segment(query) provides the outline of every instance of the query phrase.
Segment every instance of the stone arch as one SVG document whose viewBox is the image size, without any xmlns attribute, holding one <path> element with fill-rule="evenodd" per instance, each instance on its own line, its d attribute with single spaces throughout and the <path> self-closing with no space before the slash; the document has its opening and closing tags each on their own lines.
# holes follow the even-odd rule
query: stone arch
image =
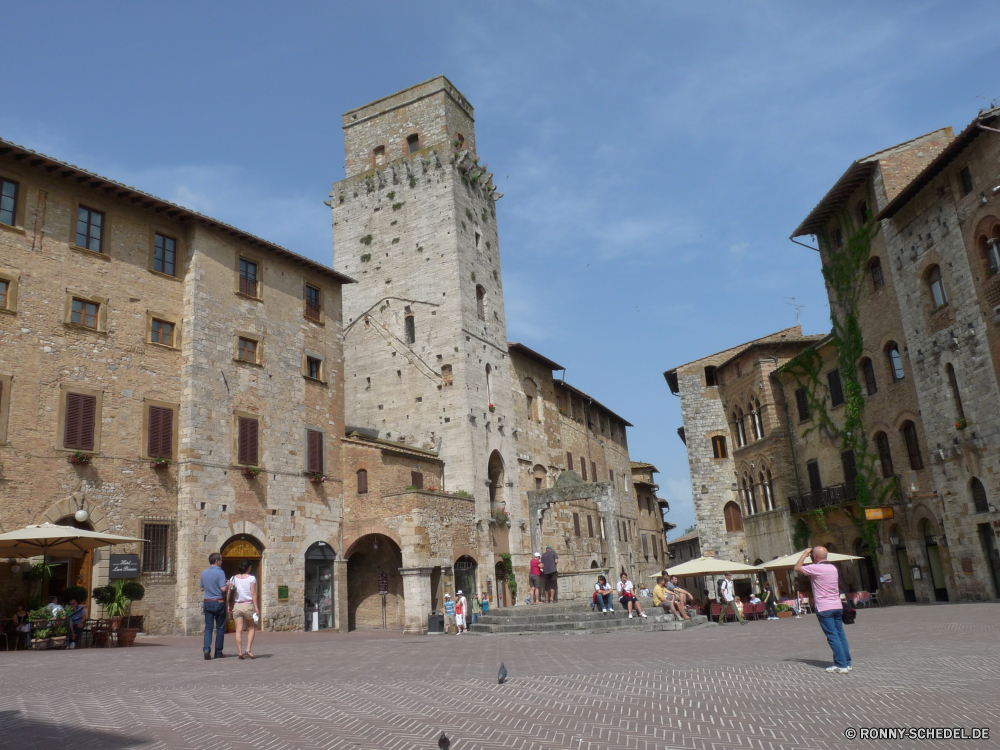
<svg viewBox="0 0 1000 750">
<path fill-rule="evenodd" d="M 95 531 L 111 533 L 120 533 L 124 530 L 119 527 L 112 527 L 110 519 L 101 507 L 90 505 L 86 498 L 86 488 L 78 492 L 71 493 L 61 500 L 49 506 L 43 513 L 37 523 L 55 523 L 68 516 L 73 516 L 81 507 L 88 511 L 89 516 L 87 520 L 92 526 Z M 12 532 L 15 529 L 7 529 Z M 130 535 L 130 532 L 124 535 Z"/>
<path fill-rule="evenodd" d="M 500 503 L 505 503 L 504 492 L 505 470 L 505 465 L 502 456 L 498 450 L 493 450 L 489 457 L 487 470 L 490 504 L 490 508 L 498 507 Z"/>
<path fill-rule="evenodd" d="M 933 509 L 925 500 L 921 499 L 914 505 L 909 514 L 909 522 L 907 525 L 907 538 L 922 541 L 923 537 L 921 533 L 921 529 L 923 522 L 929 520 L 940 534 L 943 528 L 936 516 Z"/>
<path fill-rule="evenodd" d="M 353 554 L 355 545 L 363 538 L 368 535 L 377 534 L 385 536 L 392 540 L 396 545 L 402 548 L 401 539 L 398 532 L 377 521 L 361 523 L 350 537 L 345 533 L 343 543 L 344 547 L 343 558 L 348 558 Z"/>
<path fill-rule="evenodd" d="M 322 542 L 331 548 L 338 557 L 339 555 L 337 548 L 336 541 L 331 539 L 331 536 L 326 536 L 321 530 L 317 529 L 307 534 L 300 545 L 300 549 L 303 555 L 315 544 Z"/>
<path fill-rule="evenodd" d="M 347 562 L 347 628 L 383 628 L 383 616 L 386 629 L 402 630 L 405 624 L 403 578 L 400 570 L 403 566 L 402 549 L 397 541 L 386 535 L 378 533 L 368 533 L 355 540 L 345 555 Z M 385 577 L 388 592 L 384 598 L 379 592 L 380 576 Z"/>
<path fill-rule="evenodd" d="M 901 430 L 904 423 L 910 421 L 914 423 L 922 433 L 922 426 L 920 418 L 915 412 L 908 410 L 904 410 L 897 413 L 893 418 L 893 428 L 897 433 Z"/>
</svg>

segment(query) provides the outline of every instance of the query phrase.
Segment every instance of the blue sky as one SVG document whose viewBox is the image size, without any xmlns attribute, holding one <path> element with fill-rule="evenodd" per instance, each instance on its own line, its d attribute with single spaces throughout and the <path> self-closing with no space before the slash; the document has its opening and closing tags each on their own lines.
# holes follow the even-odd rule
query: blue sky
<svg viewBox="0 0 1000 750">
<path fill-rule="evenodd" d="M 1000 19 L 995 2 L 748 3 L 578 2 L 433 3 L 108 3 L 91 5 L 8 3 L 5 12 L 3 105 L 0 109 L 0 136 L 196 209 L 330 264 L 330 215 L 323 203 L 331 183 L 343 177 L 342 112 L 439 74 L 446 74 L 476 107 L 478 150 L 505 196 L 497 206 L 509 335 L 567 366 L 567 379 L 633 422 L 631 457 L 655 463 L 678 532 L 694 520 L 686 455 L 675 431 L 681 423 L 678 400 L 670 395 L 661 373 L 670 367 L 796 323 L 789 296 L 804 304 L 802 323 L 807 334 L 828 330 L 828 310 L 816 255 L 787 241 L 791 231 L 854 159 L 942 126 L 964 127 L 1000 90 L 997 60 Z"/>
</svg>

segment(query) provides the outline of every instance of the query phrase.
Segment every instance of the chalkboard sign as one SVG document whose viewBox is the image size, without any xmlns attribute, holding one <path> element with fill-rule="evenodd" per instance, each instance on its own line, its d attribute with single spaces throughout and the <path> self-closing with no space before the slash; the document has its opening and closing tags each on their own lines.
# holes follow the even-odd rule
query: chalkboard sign
<svg viewBox="0 0 1000 750">
<path fill-rule="evenodd" d="M 378 591 L 380 595 L 388 595 L 388 575 L 384 573 L 380 573 L 377 578 L 378 586 Z"/>
<path fill-rule="evenodd" d="M 139 577 L 139 556 L 136 554 L 110 554 L 110 561 L 109 578 L 114 579 L 135 578 Z"/>
</svg>

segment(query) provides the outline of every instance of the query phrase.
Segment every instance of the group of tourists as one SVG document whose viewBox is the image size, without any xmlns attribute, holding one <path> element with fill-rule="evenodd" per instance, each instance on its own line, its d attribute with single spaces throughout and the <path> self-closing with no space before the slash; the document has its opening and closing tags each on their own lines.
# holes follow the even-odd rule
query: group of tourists
<svg viewBox="0 0 1000 750">
<path fill-rule="evenodd" d="M 534 552 L 529 565 L 529 580 L 530 596 L 528 600 L 528 604 L 551 603 L 557 601 L 558 555 L 551 546 L 547 546 L 544 553 Z"/>
<path fill-rule="evenodd" d="M 477 592 L 472 594 L 471 604 L 462 591 L 458 589 L 454 600 L 449 592 L 445 594 L 444 608 L 445 612 L 445 632 L 450 633 L 453 625 L 457 634 L 462 634 L 467 632 L 468 625 L 475 624 L 481 615 L 489 612 L 489 600 L 485 594 L 481 600 Z"/>
</svg>

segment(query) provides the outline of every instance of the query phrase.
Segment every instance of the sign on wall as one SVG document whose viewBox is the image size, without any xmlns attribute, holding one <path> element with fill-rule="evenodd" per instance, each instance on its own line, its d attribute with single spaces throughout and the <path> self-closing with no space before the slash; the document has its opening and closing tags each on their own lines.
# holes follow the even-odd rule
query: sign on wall
<svg viewBox="0 0 1000 750">
<path fill-rule="evenodd" d="M 114 579 L 135 578 L 139 577 L 139 554 L 110 554 L 109 578 Z"/>
<path fill-rule="evenodd" d="M 378 584 L 378 591 L 380 595 L 388 595 L 388 575 L 385 573 L 380 573 L 377 578 Z"/>
<path fill-rule="evenodd" d="M 871 507 L 869 508 L 865 508 L 865 519 L 871 521 L 892 519 L 894 516 L 893 507 Z"/>
</svg>

